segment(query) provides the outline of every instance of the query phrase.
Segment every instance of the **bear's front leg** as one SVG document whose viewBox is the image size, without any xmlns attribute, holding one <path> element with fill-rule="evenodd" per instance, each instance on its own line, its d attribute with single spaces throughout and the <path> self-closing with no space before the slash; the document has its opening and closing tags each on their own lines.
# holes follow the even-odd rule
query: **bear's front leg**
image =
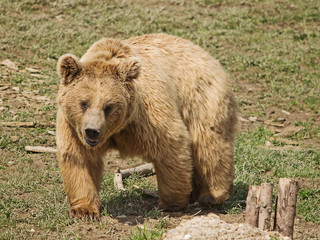
<svg viewBox="0 0 320 240">
<path fill-rule="evenodd" d="M 100 208 L 99 193 L 102 174 L 103 164 L 100 160 L 93 162 L 92 163 L 92 159 L 87 159 L 87 161 L 82 160 L 74 154 L 65 153 L 61 154 L 59 151 L 58 155 L 62 177 L 63 178 L 64 188 L 70 204 L 69 214 L 74 217 L 81 218 L 100 219 Z"/>
<path fill-rule="evenodd" d="M 101 154 L 97 151 L 86 149 L 84 145 L 80 141 L 75 131 L 66 120 L 59 109 L 57 117 L 57 138 L 58 158 L 65 191 L 71 207 L 70 208 L 69 214 L 77 218 L 83 218 L 87 217 L 91 219 L 100 219 L 100 209 L 99 192 L 102 179 L 103 166 L 103 162 L 101 158 Z"/>
</svg>

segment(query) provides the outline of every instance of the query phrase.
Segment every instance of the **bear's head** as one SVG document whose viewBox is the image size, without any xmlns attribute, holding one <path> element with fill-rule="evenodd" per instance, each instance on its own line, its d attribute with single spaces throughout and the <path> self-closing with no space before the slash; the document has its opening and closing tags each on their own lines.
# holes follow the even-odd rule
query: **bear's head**
<svg viewBox="0 0 320 240">
<path fill-rule="evenodd" d="M 58 96 L 58 104 L 65 117 L 77 134 L 82 143 L 89 148 L 98 147 L 102 145 L 109 137 L 118 132 L 125 126 L 134 114 L 136 107 L 135 101 L 137 92 L 133 83 L 139 74 L 140 64 L 138 59 L 131 55 L 121 54 L 121 47 L 116 55 L 117 50 L 109 51 L 105 46 L 101 48 L 89 50 L 83 58 L 79 61 L 74 55 L 68 54 L 64 55 L 59 59 L 57 68 L 61 79 Z M 112 45 L 111 41 L 105 41 Z"/>
</svg>

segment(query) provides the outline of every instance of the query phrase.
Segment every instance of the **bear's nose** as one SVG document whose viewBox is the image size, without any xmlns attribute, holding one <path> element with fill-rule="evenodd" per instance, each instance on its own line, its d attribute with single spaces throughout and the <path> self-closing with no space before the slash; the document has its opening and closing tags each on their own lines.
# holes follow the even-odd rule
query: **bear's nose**
<svg viewBox="0 0 320 240">
<path fill-rule="evenodd" d="M 85 131 L 86 135 L 91 139 L 95 139 L 99 136 L 100 132 L 98 129 L 90 128 L 86 128 Z"/>
</svg>

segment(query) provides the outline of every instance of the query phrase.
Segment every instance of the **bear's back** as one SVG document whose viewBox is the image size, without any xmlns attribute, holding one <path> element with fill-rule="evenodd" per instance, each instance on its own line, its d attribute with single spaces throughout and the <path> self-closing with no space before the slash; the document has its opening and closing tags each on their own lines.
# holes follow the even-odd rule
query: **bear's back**
<svg viewBox="0 0 320 240">
<path fill-rule="evenodd" d="M 143 88 L 147 85 L 155 85 L 159 86 L 160 82 L 172 97 L 177 97 L 177 104 L 184 119 L 190 118 L 191 110 L 195 116 L 206 115 L 211 111 L 212 113 L 219 109 L 219 105 L 224 98 L 229 98 L 232 93 L 230 81 L 219 62 L 203 49 L 189 41 L 181 38 L 164 34 L 153 34 L 133 38 L 123 41 L 127 44 L 130 45 L 134 52 L 141 61 L 141 77 L 136 80 L 140 81 Z M 206 108 L 201 107 L 206 105 Z"/>
</svg>

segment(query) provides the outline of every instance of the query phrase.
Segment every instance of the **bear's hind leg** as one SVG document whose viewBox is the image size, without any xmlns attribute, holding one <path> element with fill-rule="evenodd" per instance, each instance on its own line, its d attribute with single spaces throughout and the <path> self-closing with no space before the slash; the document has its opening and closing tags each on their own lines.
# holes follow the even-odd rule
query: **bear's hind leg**
<svg viewBox="0 0 320 240">
<path fill-rule="evenodd" d="M 158 191 L 160 200 L 159 201 L 159 208 L 163 209 L 167 211 L 180 211 L 186 208 L 188 204 L 189 200 L 189 196 L 192 188 L 191 185 L 191 175 L 184 173 L 178 174 L 174 177 L 173 169 L 171 170 L 162 168 L 159 171 L 159 168 L 155 167 L 156 174 L 158 183 Z"/>
<path fill-rule="evenodd" d="M 236 103 L 231 94 L 223 97 L 217 106 L 213 104 L 204 104 L 203 107 L 194 111 L 194 116 L 190 122 L 189 128 L 193 141 L 193 156 L 195 169 L 193 179 L 193 185 L 192 200 L 208 204 L 215 204 L 223 202 L 229 198 L 233 189 L 234 171 L 234 143 L 237 126 L 237 120 Z"/>
<path fill-rule="evenodd" d="M 207 204 L 215 204 L 220 203 L 228 199 L 233 189 L 234 172 L 233 153 L 233 143 L 224 141 L 221 138 L 218 134 L 211 134 L 209 144 L 205 142 L 200 142 L 194 145 L 195 159 L 195 169 L 193 179 L 193 185 L 192 200 Z"/>
<path fill-rule="evenodd" d="M 170 211 L 180 211 L 186 208 L 188 204 L 190 194 L 192 190 L 192 171 L 193 167 L 192 159 L 191 146 L 190 141 L 178 141 L 173 144 L 169 144 L 172 145 L 164 148 L 169 151 L 160 158 L 155 161 L 153 161 L 157 178 L 158 183 L 159 203 L 159 207 L 165 210 Z"/>
<path fill-rule="evenodd" d="M 209 128 L 201 128 L 205 130 L 198 135 L 198 139 L 193 144 L 194 164 L 195 168 L 193 178 L 193 191 L 191 195 L 192 200 L 207 204 L 215 204 L 220 203 L 228 199 L 233 189 L 234 171 L 233 150 L 234 134 L 233 127 L 229 128 L 230 133 L 228 135 L 227 130 L 220 132 L 208 127 Z"/>
</svg>

